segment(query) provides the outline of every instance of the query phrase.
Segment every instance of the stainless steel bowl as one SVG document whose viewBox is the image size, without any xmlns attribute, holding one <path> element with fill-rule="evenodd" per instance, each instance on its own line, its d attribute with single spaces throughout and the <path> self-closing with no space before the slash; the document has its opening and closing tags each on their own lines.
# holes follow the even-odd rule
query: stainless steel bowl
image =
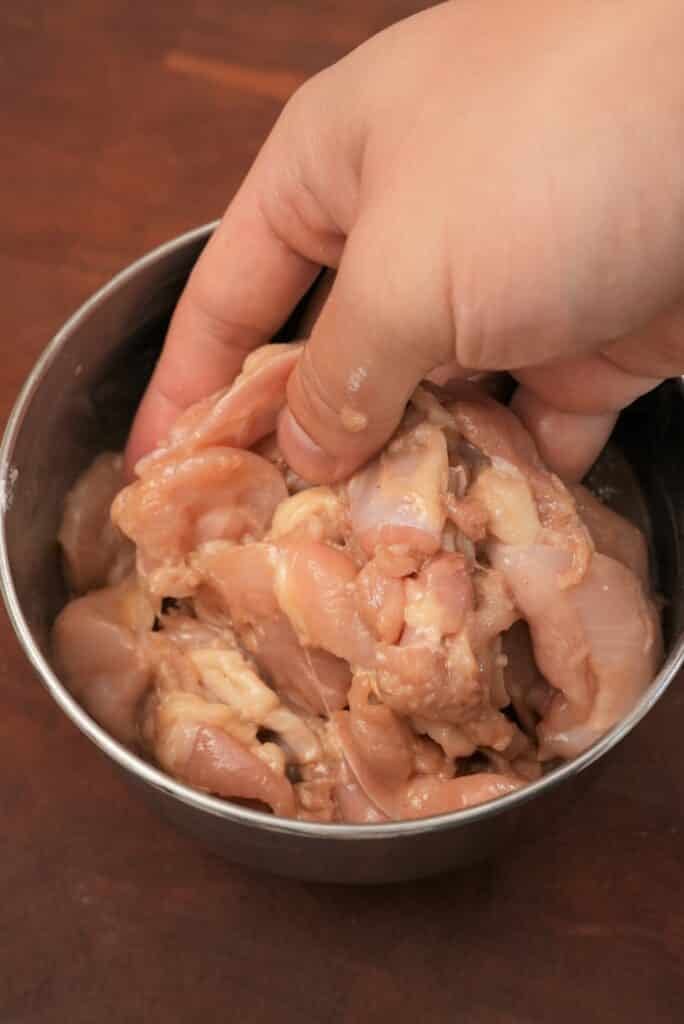
<svg viewBox="0 0 684 1024">
<path fill-rule="evenodd" d="M 560 809 L 587 777 L 585 770 L 604 756 L 635 726 L 666 690 L 684 659 L 684 606 L 683 581 L 684 477 L 679 441 L 684 423 L 684 395 L 680 381 L 668 382 L 622 417 L 615 437 L 647 496 L 654 563 L 659 587 L 667 599 L 665 623 L 668 658 L 660 673 L 629 716 L 585 754 L 524 789 L 488 805 L 431 819 L 374 826 L 320 825 L 276 818 L 213 798 L 182 785 L 126 749 L 103 731 L 71 696 L 50 666 L 49 629 L 65 598 L 56 539 L 63 499 L 76 477 L 100 449 L 122 446 L 126 430 L 154 363 L 171 312 L 191 268 L 213 228 L 210 224 L 160 247 L 121 273 L 82 307 L 52 340 L 31 374 L 10 417 L 0 454 L 0 580 L 7 609 L 21 644 L 44 685 L 68 717 L 175 822 L 233 861 L 302 879 L 354 883 L 388 882 L 428 875 L 469 863 L 492 853 L 522 833 L 534 833 L 554 810 Z"/>
</svg>

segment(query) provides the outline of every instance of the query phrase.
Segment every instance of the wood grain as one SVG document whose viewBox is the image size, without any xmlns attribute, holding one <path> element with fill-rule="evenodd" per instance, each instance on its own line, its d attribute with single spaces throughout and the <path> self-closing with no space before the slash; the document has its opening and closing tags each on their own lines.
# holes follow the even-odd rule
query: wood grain
<svg viewBox="0 0 684 1024">
<path fill-rule="evenodd" d="M 535 844 L 454 877 L 396 888 L 347 891 L 278 881 L 232 867 L 206 853 L 157 818 L 58 711 L 32 675 L 3 616 L 0 629 L 0 1021 L 7 1024 L 227 1020 L 255 1024 L 456 1021 L 466 1024 L 674 1023 L 684 1018 L 684 759 L 680 739 L 684 717 L 684 691 L 677 685 L 611 759 L 589 795 Z M 52 333 L 84 298 L 122 266 L 154 245 L 220 214 L 293 87 L 383 26 L 421 7 L 409 0 L 270 0 L 143 3 L 139 0 L 5 0 L 0 9 L 0 169 L 2 320 L 0 411 L 6 417 L 22 380 Z"/>
</svg>

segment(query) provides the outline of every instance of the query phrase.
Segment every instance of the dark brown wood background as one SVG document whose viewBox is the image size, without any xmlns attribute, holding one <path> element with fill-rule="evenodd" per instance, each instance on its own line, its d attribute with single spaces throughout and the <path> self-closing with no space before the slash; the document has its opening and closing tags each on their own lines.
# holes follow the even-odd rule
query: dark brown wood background
<svg viewBox="0 0 684 1024">
<path fill-rule="evenodd" d="M 676 686 L 609 762 L 600 780 L 565 820 L 524 849 L 512 850 L 498 862 L 429 883 L 367 890 L 345 890 L 273 880 L 225 864 L 158 820 L 53 705 L 29 670 L 3 615 L 0 628 L 0 1020 L 4 1024 L 225 1020 L 253 1024 L 457 1021 L 467 1024 L 576 1024 L 580 1022 L 662 1024 L 684 1020 L 684 690 Z M 411 0 L 66 0 L 5 0 L 0 6 L 0 411 L 4 419 L 33 360 L 67 315 L 112 274 L 149 248 L 220 213 L 295 84 L 386 24 L 425 6 Z"/>
</svg>

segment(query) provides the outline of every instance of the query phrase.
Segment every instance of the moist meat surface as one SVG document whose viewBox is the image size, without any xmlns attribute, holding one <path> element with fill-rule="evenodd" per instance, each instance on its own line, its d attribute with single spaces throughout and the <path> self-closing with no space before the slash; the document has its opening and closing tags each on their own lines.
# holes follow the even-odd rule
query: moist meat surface
<svg viewBox="0 0 684 1024">
<path fill-rule="evenodd" d="M 185 412 L 165 445 L 140 462 L 135 482 L 123 487 L 120 455 L 102 454 L 75 485 L 66 502 L 60 535 L 72 597 L 52 629 L 54 660 L 66 683 L 95 719 L 119 739 L 188 785 L 285 816 L 324 822 L 376 822 L 445 813 L 495 799 L 539 777 L 546 764 L 578 755 L 624 716 L 653 677 L 662 658 L 659 621 L 649 589 L 645 541 L 638 530 L 581 488 L 570 490 L 544 467 L 527 432 L 509 410 L 472 386 L 418 388 L 398 431 L 383 452 L 349 480 L 333 487 L 309 486 L 286 467 L 273 436 L 299 346 L 267 346 L 248 357 L 241 376 L 231 387 Z"/>
</svg>

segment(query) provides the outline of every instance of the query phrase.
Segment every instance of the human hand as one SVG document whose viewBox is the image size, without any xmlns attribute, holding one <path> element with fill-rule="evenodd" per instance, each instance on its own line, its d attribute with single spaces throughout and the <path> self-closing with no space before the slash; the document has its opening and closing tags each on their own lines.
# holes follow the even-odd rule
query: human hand
<svg viewBox="0 0 684 1024">
<path fill-rule="evenodd" d="M 279 441 L 285 457 L 300 475 L 314 482 L 345 477 L 390 437 L 418 380 L 448 363 L 454 376 L 485 370 L 510 370 L 520 383 L 512 404 L 534 434 L 544 459 L 567 480 L 579 478 L 599 453 L 621 408 L 684 366 L 684 176 L 681 171 L 684 134 L 684 78 L 681 74 L 684 10 L 676 0 L 652 0 L 647 15 L 638 1 L 461 0 L 435 7 L 380 34 L 305 85 L 290 101 L 198 263 L 175 312 L 165 348 L 133 429 L 127 455 L 129 466 L 162 439 L 181 409 L 230 382 L 248 351 L 271 338 L 323 266 L 337 268 L 335 282 L 288 388 L 288 409 L 280 416 Z"/>
</svg>

